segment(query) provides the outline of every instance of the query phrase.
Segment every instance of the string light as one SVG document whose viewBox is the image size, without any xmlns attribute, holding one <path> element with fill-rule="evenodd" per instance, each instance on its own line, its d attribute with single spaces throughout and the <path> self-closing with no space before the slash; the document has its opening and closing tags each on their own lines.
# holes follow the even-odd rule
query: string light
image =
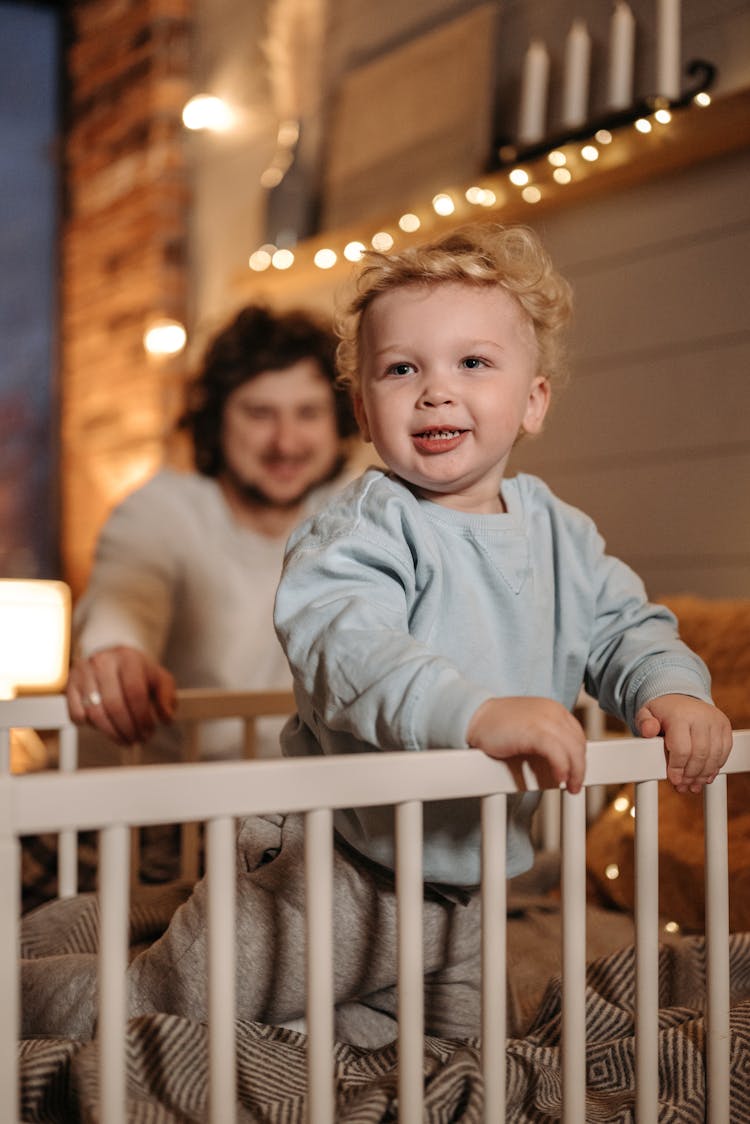
<svg viewBox="0 0 750 1124">
<path fill-rule="evenodd" d="M 366 249 L 365 245 L 359 241 L 354 240 L 347 243 L 343 251 L 343 255 L 349 262 L 356 262 L 360 260 Z"/>
<path fill-rule="evenodd" d="M 294 255 L 292 251 L 286 248 L 282 248 L 275 251 L 272 256 L 272 263 L 273 267 L 279 270 L 285 270 L 291 267 L 294 262 Z"/>
<path fill-rule="evenodd" d="M 542 161 L 551 168 L 551 181 L 562 187 L 590 173 L 577 160 L 572 145 L 578 142 L 577 156 L 589 165 L 605 157 L 599 148 L 614 145 L 631 125 L 641 134 L 651 134 L 655 123 L 666 125 L 672 121 L 675 111 L 695 106 L 706 107 L 712 103 L 706 88 L 713 80 L 715 67 L 703 62 L 692 66 L 695 73 L 702 72 L 703 88 L 696 89 L 675 101 L 641 101 L 627 111 L 612 115 L 566 136 L 561 136 L 520 151 L 511 145 L 504 145 L 497 149 L 498 163 L 493 172 L 502 173 L 520 190 L 520 197 L 525 203 L 533 205 L 554 196 L 551 182 L 544 183 L 544 168 L 537 163 L 525 168 L 521 162 Z M 436 215 L 447 217 L 467 208 L 480 206 L 501 211 L 505 205 L 514 206 L 515 195 L 474 183 L 463 190 L 457 204 L 455 195 L 446 189 L 433 196 L 430 206 Z M 380 252 L 388 252 L 395 244 L 394 235 L 383 229 L 363 239 L 353 238 L 341 247 L 329 246 L 315 250 L 303 248 L 318 269 L 331 269 L 342 260 L 355 263 L 360 260 L 368 244 Z M 281 122 L 278 131 L 276 156 L 261 178 L 267 187 L 281 182 L 299 134 L 298 122 Z M 287 270 L 295 263 L 295 254 L 266 244 L 249 255 L 248 266 L 252 271 L 261 272 L 271 268 Z M 412 210 L 398 217 L 396 234 L 411 234 L 432 223 L 429 214 L 421 218 Z M 532 175 L 539 179 L 539 185 L 532 182 Z"/>
<path fill-rule="evenodd" d="M 388 252 L 392 247 L 394 243 L 394 239 L 388 232 L 380 231 L 375 234 L 371 240 L 371 244 L 374 249 L 379 252 Z"/>
<path fill-rule="evenodd" d="M 272 259 L 272 254 L 267 250 L 263 249 L 259 249 L 249 256 L 249 266 L 253 271 L 260 272 L 268 269 L 271 265 Z"/>
<path fill-rule="evenodd" d="M 322 248 L 315 253 L 313 261 L 318 268 L 326 270 L 332 268 L 336 263 L 338 256 L 334 250 L 330 248 Z"/>
<path fill-rule="evenodd" d="M 412 233 L 418 230 L 421 225 L 421 221 L 417 215 L 412 213 L 405 213 L 399 219 L 398 224 L 401 230 L 407 233 Z"/>
<path fill-rule="evenodd" d="M 454 201 L 450 195 L 446 193 L 439 193 L 433 197 L 432 202 L 433 208 L 438 215 L 446 217 L 454 213 L 455 209 L 455 205 Z"/>
</svg>

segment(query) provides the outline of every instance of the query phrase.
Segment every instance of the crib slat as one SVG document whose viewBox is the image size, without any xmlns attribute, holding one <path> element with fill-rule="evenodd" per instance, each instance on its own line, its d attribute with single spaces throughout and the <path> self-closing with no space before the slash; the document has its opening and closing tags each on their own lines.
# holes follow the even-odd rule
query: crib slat
<svg viewBox="0 0 750 1124">
<path fill-rule="evenodd" d="M 658 1116 L 658 1009 L 659 987 L 658 952 L 658 789 L 656 781 L 643 781 L 635 785 L 635 925 L 636 979 L 636 1117 L 639 1124 L 656 1124 Z"/>
<path fill-rule="evenodd" d="M 15 1121 L 20 1120 L 17 1042 L 19 1033 L 20 989 L 18 972 L 20 896 L 20 845 L 12 830 L 11 801 L 11 782 L 8 776 L 0 776 L 0 919 L 0 995 L 4 996 L 0 1013 L 0 1120 Z"/>
<path fill-rule="evenodd" d="M 180 873 L 183 880 L 192 882 L 196 881 L 199 875 L 199 824 L 195 821 L 190 821 L 180 824 Z M 200 758 L 200 727 L 194 722 L 189 722 L 184 725 L 184 736 L 182 753 L 184 762 L 197 762 Z"/>
<path fill-rule="evenodd" d="M 129 831 L 126 825 L 117 824 L 103 828 L 99 835 L 99 900 L 101 919 L 100 947 L 98 971 L 99 1006 L 98 1027 L 100 1094 L 103 1118 L 110 1124 L 125 1124 L 126 1116 L 125 1093 L 125 1048 L 127 1009 L 126 976 L 129 931 L 128 918 L 129 894 Z"/>
<path fill-rule="evenodd" d="M 244 720 L 243 727 L 243 757 L 248 760 L 256 758 L 256 722 L 254 716 Z"/>
<path fill-rule="evenodd" d="M 505 1055 L 507 1012 L 507 974 L 506 970 L 507 948 L 506 916 L 507 900 L 506 873 L 506 844 L 507 798 L 502 793 L 482 798 L 482 1049 L 482 1068 L 485 1092 L 484 1111 L 485 1124 L 501 1124 L 505 1119 L 506 1104 Z"/>
<path fill-rule="evenodd" d="M 729 940 L 727 782 L 725 774 L 704 788 L 705 910 L 707 1013 L 707 1118 L 710 1124 L 730 1124 L 730 1031 Z"/>
<path fill-rule="evenodd" d="M 398 917 L 398 1001 L 399 1069 L 398 1077 L 399 1119 L 404 1124 L 423 1119 L 423 1049 L 424 1015 L 422 927 L 423 880 L 422 869 L 422 804 L 418 800 L 397 804 L 395 811 L 396 833 L 396 886 Z"/>
<path fill-rule="evenodd" d="M 206 837 L 208 931 L 208 1013 L 209 1035 L 209 1119 L 212 1124 L 235 1124 L 236 1118 L 235 963 L 235 843 L 234 821 L 232 817 L 218 817 L 207 822 Z"/>
<path fill-rule="evenodd" d="M 306 952 L 308 1101 L 308 1124 L 329 1124 L 334 1118 L 333 1043 L 334 1037 L 333 1008 L 334 999 L 333 976 L 333 932 L 332 928 L 333 892 L 332 868 L 333 858 L 333 823 L 331 810 L 319 809 L 305 814 L 305 867 L 307 946 Z"/>
<path fill-rule="evenodd" d="M 564 1124 L 578 1124 L 586 1119 L 585 1101 L 586 1081 L 586 1029 L 585 1006 L 586 966 L 586 911 L 585 854 L 586 799 L 585 789 L 574 795 L 566 791 L 562 795 L 562 1084 Z"/>
<path fill-rule="evenodd" d="M 77 856 L 78 836 L 75 830 L 70 829 L 61 832 L 58 838 L 58 897 L 67 898 L 76 895 L 78 884 Z M 61 772 L 72 773 L 78 768 L 78 736 L 76 726 L 65 726 L 59 732 L 59 768 Z"/>
</svg>

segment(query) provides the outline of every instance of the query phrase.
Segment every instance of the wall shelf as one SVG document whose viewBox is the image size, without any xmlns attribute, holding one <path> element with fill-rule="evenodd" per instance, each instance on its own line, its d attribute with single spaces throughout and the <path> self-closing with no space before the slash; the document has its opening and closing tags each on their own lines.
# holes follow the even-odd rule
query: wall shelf
<svg viewBox="0 0 750 1124">
<path fill-rule="evenodd" d="M 234 278 L 233 293 L 241 301 L 265 300 L 276 306 L 303 305 L 329 309 L 335 292 L 346 280 L 353 266 L 342 255 L 343 248 L 353 240 L 369 245 L 375 232 L 389 233 L 399 247 L 434 236 L 469 221 L 536 222 L 545 212 L 578 205 L 596 196 L 622 191 L 658 177 L 670 175 L 750 146 L 750 88 L 717 98 L 704 108 L 691 104 L 673 110 L 670 123 L 662 125 L 650 117 L 651 131 L 644 134 L 631 124 L 614 131 L 610 144 L 595 144 L 599 156 L 591 163 L 581 157 L 582 140 L 562 146 L 571 181 L 561 185 L 553 179 L 554 169 L 544 154 L 519 165 L 529 176 L 528 186 L 537 188 L 538 202 L 529 203 L 522 195 L 523 188 L 509 182 L 509 167 L 440 189 L 453 200 L 455 209 L 448 217 L 436 214 L 429 199 L 404 199 L 403 212 L 370 217 L 355 225 L 325 232 L 294 246 L 295 263 L 289 269 L 254 272 L 249 268 Z M 490 206 L 468 203 L 465 193 L 472 185 L 493 194 L 496 202 Z M 313 264 L 316 252 L 326 248 L 334 250 L 338 259 L 332 268 L 322 269 Z M 421 222 L 418 232 L 403 234 L 398 224 L 401 213 L 415 213 Z"/>
</svg>

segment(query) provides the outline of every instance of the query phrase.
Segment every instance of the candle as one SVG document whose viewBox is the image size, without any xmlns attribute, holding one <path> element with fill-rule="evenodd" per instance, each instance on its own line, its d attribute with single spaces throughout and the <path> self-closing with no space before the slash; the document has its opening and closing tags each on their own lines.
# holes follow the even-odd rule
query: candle
<svg viewBox="0 0 750 1124">
<path fill-rule="evenodd" d="M 584 21 L 577 19 L 572 24 L 566 40 L 562 114 L 563 126 L 574 128 L 584 124 L 587 116 L 588 102 L 589 66 L 591 45 L 588 31 Z"/>
<path fill-rule="evenodd" d="M 629 5 L 623 0 L 617 0 L 611 22 L 608 85 L 608 105 L 615 110 L 625 109 L 632 104 L 635 33 L 635 21 Z"/>
<path fill-rule="evenodd" d="M 518 129 L 518 139 L 521 144 L 532 144 L 544 139 L 545 127 L 549 70 L 549 55 L 543 43 L 533 39 L 526 52 L 523 69 Z"/>
<path fill-rule="evenodd" d="M 657 65 L 656 94 L 670 100 L 678 100 L 681 92 L 681 70 L 680 49 L 681 23 L 680 0 L 658 0 L 657 23 Z"/>
</svg>

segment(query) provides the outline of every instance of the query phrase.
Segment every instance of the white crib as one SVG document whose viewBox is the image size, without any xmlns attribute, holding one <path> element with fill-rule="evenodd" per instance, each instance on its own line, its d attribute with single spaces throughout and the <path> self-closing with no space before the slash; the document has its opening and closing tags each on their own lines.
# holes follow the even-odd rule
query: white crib
<svg viewBox="0 0 750 1124">
<path fill-rule="evenodd" d="M 205 823 L 209 913 L 209 1119 L 216 1124 L 232 1124 L 237 1119 L 235 1051 L 233 898 L 234 894 L 234 818 L 252 813 L 297 812 L 305 814 L 307 879 L 311 889 L 307 925 L 308 1119 L 314 1124 L 334 1121 L 332 919 L 332 809 L 390 803 L 396 805 L 399 922 L 398 1079 L 399 1119 L 408 1124 L 422 1120 L 423 1076 L 423 1014 L 421 952 L 421 814 L 424 801 L 478 796 L 482 803 L 482 903 L 483 925 L 482 1057 L 485 1120 L 494 1124 L 505 1119 L 506 950 L 505 797 L 519 788 L 509 769 L 475 751 L 444 749 L 425 754 L 379 753 L 375 769 L 372 755 L 325 759 L 124 767 L 113 782 L 111 769 L 0 777 L 0 972 L 5 1000 L 0 1029 L 0 1120 L 18 1120 L 18 1066 L 16 1055 L 19 1003 L 17 971 L 19 835 L 61 832 L 61 864 L 75 847 L 74 832 L 85 829 L 100 831 L 101 917 L 99 1051 L 101 1101 L 107 1124 L 125 1121 L 125 1069 L 127 926 L 131 827 L 166 822 Z M 637 1120 L 657 1121 L 658 942 L 657 781 L 666 775 L 661 739 L 589 742 L 585 786 L 636 782 L 636 1024 Z M 726 773 L 750 771 L 750 730 L 736 733 L 734 749 L 722 776 L 705 792 L 707 974 L 706 1115 L 711 1124 L 729 1124 L 729 996 Z M 585 1016 L 585 856 L 586 792 L 562 795 L 563 977 L 562 1054 L 563 1120 L 577 1124 L 586 1119 Z M 75 740 L 61 699 L 18 700 L 0 704 L 0 755 L 7 757 L 7 728 L 26 725 L 61 730 L 61 764 L 70 764 Z M 250 721 L 264 711 L 258 701 L 233 699 Z M 202 705 L 195 699 L 184 710 L 198 721 Z M 539 786 L 525 766 L 522 784 L 532 790 Z M 70 879 L 61 878 L 64 892 L 72 891 Z"/>
</svg>

